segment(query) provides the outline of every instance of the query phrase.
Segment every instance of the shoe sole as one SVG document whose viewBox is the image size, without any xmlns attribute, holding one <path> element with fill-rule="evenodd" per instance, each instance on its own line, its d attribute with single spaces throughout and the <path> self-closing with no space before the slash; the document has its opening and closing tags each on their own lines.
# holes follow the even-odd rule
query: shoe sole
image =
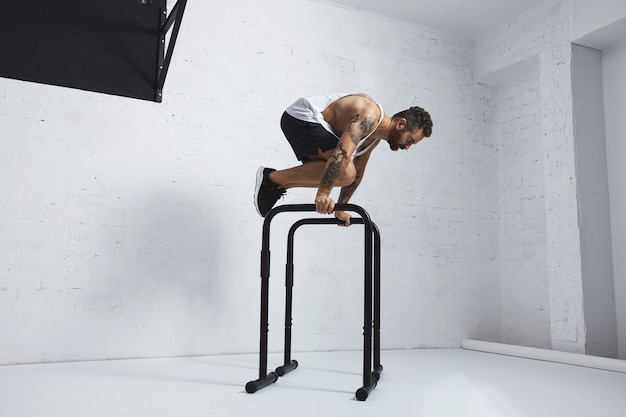
<svg viewBox="0 0 626 417">
<path fill-rule="evenodd" d="M 259 216 L 263 217 L 258 206 L 258 197 L 259 191 L 263 181 L 264 175 L 263 175 L 265 167 L 261 166 L 257 171 L 255 188 L 254 195 L 254 203 L 256 210 L 259 215 Z"/>
</svg>

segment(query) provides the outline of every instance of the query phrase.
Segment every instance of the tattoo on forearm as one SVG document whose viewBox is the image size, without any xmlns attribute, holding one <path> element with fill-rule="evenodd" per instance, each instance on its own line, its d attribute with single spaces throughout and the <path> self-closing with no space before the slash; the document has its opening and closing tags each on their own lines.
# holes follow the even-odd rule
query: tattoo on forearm
<svg viewBox="0 0 626 417">
<path fill-rule="evenodd" d="M 339 146 L 337 150 L 334 154 L 330 156 L 327 167 L 323 175 L 322 179 L 320 183 L 320 187 L 327 190 L 331 190 L 336 180 L 341 173 L 347 153 L 343 148 L 344 147 Z"/>
<path fill-rule="evenodd" d="M 356 181 L 351 184 L 342 188 L 339 197 L 338 202 L 341 203 L 347 203 L 351 197 L 358 186 L 358 183 Z"/>
<path fill-rule="evenodd" d="M 372 119 L 366 116 L 353 133 L 351 138 L 353 143 L 356 144 L 362 139 L 369 133 L 371 128 L 374 123 Z M 354 118 L 353 121 L 354 124 Z"/>
</svg>

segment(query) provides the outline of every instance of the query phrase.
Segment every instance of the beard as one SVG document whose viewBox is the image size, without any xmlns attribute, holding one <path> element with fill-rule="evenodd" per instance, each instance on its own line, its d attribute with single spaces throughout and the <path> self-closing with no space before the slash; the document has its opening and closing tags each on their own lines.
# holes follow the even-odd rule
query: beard
<svg viewBox="0 0 626 417">
<path fill-rule="evenodd" d="M 395 130 L 389 133 L 388 140 L 387 139 L 389 147 L 393 151 L 397 151 L 399 148 L 398 144 L 401 138 L 401 134 L 402 132 L 403 131 Z"/>
</svg>

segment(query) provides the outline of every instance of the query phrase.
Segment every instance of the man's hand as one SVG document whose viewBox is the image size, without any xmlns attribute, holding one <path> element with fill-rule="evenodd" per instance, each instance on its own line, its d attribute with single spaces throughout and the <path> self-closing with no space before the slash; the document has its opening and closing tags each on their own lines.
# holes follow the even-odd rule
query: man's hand
<svg viewBox="0 0 626 417">
<path fill-rule="evenodd" d="M 346 226 L 344 227 L 350 226 L 350 223 L 351 217 L 348 213 L 341 211 L 336 211 L 335 213 L 335 217 L 339 220 L 343 222 L 338 225 L 342 226 Z"/>
<path fill-rule="evenodd" d="M 335 204 L 334 200 L 327 195 L 323 194 L 318 194 L 315 199 L 316 212 L 323 214 L 330 214 L 334 211 Z"/>
</svg>

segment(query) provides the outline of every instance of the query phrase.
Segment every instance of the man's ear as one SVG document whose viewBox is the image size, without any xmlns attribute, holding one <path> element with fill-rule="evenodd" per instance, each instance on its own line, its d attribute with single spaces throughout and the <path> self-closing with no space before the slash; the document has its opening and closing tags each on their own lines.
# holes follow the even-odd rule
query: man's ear
<svg viewBox="0 0 626 417">
<path fill-rule="evenodd" d="M 405 127 L 407 123 L 407 119 L 403 118 L 399 118 L 396 122 L 396 128 L 399 130 L 403 130 Z"/>
</svg>

